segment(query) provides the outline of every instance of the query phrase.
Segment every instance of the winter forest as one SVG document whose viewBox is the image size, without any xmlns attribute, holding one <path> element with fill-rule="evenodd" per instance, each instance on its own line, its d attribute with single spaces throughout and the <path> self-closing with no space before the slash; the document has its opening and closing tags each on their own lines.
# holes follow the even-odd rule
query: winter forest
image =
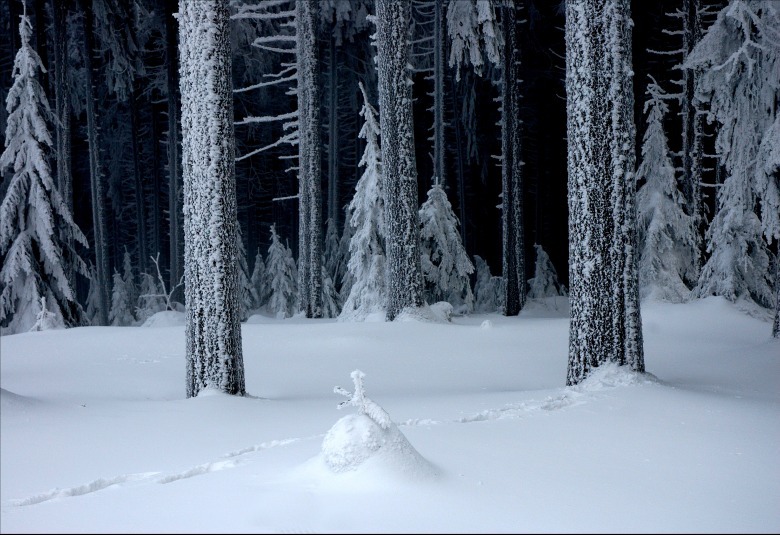
<svg viewBox="0 0 780 535">
<path fill-rule="evenodd" d="M 2 530 L 778 531 L 776 475 L 745 475 L 743 496 L 736 506 L 731 495 L 706 494 L 686 517 L 670 497 L 662 520 L 627 514 L 608 518 L 505 515 L 501 499 L 449 523 L 434 520 L 447 507 L 472 502 L 461 481 L 441 483 L 469 455 L 437 452 L 446 436 L 429 430 L 492 422 L 481 436 L 499 438 L 498 420 L 530 422 L 545 434 L 560 434 L 576 420 L 579 404 L 598 407 L 611 397 L 658 429 L 650 445 L 682 437 L 649 408 L 680 406 L 715 465 L 725 440 L 701 414 L 715 410 L 764 434 L 752 441 L 754 463 L 777 467 L 780 368 L 780 2 L 771 0 L 0 0 L 0 364 L 2 365 Z M 152 499 L 141 491 L 146 482 L 169 483 L 197 475 L 244 469 L 242 482 L 273 498 L 256 517 L 221 524 L 177 517 L 118 520 L 119 498 L 101 498 L 100 505 L 83 499 L 108 487 L 122 487 L 129 499 L 180 507 L 195 494 L 205 509 L 209 493 L 231 487 L 227 479 Z M 29 449 L 31 442 L 69 442 L 72 406 L 114 414 L 105 438 L 89 446 L 92 458 L 30 478 L 45 453 Z M 503 458 L 513 446 L 487 446 L 481 466 L 494 495 L 518 496 L 502 474 L 519 468 Z M 198 413 L 226 436 L 188 449 L 182 466 L 160 454 L 178 434 L 196 432 Z M 171 430 L 157 438 L 166 446 L 99 465 L 125 428 L 137 430 L 132 443 L 151 438 L 150 422 Z M 594 423 L 584 442 L 614 439 L 637 432 L 634 423 Z M 317 501 L 317 510 L 340 511 L 290 529 L 291 503 Z M 332 415 L 335 387 L 355 413 L 317 431 Z M 369 482 L 411 495 L 378 506 Z M 705 392 L 754 399 L 754 405 L 693 399 Z M 368 508 L 355 518 L 339 502 L 344 493 Z M 553 494 L 554 480 L 535 469 L 536 491 Z M 147 404 L 145 421 L 124 405 L 131 398 Z M 621 456 L 610 475 L 640 469 Z M 722 487 L 711 479 L 688 488 L 691 494 Z M 675 479 L 653 471 L 647 473 L 665 490 Z M 571 451 L 535 453 L 553 464 Z M 411 507 L 416 513 L 400 520 L 393 509 Z M 689 466 L 677 449 L 669 466 Z M 86 523 L 85 515 L 103 506 L 108 512 Z M 263 443 L 244 427 L 265 427 Z M 95 414 L 82 428 L 87 435 L 101 419 Z M 615 419 L 612 404 L 593 411 Z M 469 445 L 478 429 L 457 438 Z M 725 469 L 747 474 L 736 460 Z"/>
</svg>

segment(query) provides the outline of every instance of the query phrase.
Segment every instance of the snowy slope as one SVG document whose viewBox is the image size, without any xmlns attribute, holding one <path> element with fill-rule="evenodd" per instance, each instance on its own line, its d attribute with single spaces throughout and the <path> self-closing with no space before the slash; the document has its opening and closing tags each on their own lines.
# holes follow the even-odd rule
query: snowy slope
<svg viewBox="0 0 780 535">
<path fill-rule="evenodd" d="M 0 337 L 0 532 L 416 532 L 551 532 L 780 532 L 780 344 L 769 339 L 770 324 L 742 313 L 718 297 L 680 305 L 643 303 L 647 376 L 638 376 L 607 367 L 577 387 L 565 388 L 568 325 L 564 298 L 558 298 L 558 308 L 532 303 L 516 319 L 487 314 L 454 319 L 451 324 L 412 322 L 352 323 L 324 320 L 253 318 L 242 326 L 248 397 L 238 398 L 208 392 L 194 399 L 184 399 L 184 328 L 170 317 L 151 327 L 92 327 Z M 335 408 L 344 398 L 332 392 L 336 385 L 352 390 L 351 371 L 363 370 L 367 395 L 387 411 L 417 456 L 378 454 L 351 470 L 333 473 L 320 455 L 325 434 L 355 407 Z"/>
</svg>

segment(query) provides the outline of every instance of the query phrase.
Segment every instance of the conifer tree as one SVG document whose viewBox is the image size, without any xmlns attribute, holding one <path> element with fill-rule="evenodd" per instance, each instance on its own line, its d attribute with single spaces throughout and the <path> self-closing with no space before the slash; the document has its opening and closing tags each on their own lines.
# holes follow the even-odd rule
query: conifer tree
<svg viewBox="0 0 780 535">
<path fill-rule="evenodd" d="M 115 271 L 113 277 L 112 301 L 109 316 L 110 325 L 115 326 L 125 326 L 130 325 L 134 322 L 133 310 L 128 293 L 129 293 L 122 276 L 118 271 Z"/>
<path fill-rule="evenodd" d="M 770 258 L 766 243 L 780 238 L 780 182 L 773 168 L 767 169 L 770 151 L 762 151 L 766 137 L 776 149 L 780 135 L 772 135 L 777 116 L 777 103 L 780 98 L 780 79 L 777 74 L 780 67 L 780 11 L 775 2 L 764 0 L 734 0 L 719 13 L 716 21 L 687 58 L 684 68 L 703 70 L 697 84 L 697 96 L 710 103 L 710 112 L 720 125 L 715 145 L 728 174 L 717 192 L 717 208 L 706 234 L 708 257 L 694 292 L 696 296 L 720 295 L 730 300 L 746 299 L 770 308 L 773 301 L 770 272 Z M 761 218 L 756 213 L 757 203 L 760 207 Z"/>
<path fill-rule="evenodd" d="M 340 315 L 341 320 L 363 320 L 370 314 L 386 311 L 385 271 L 386 267 L 385 248 L 385 220 L 381 154 L 379 142 L 380 129 L 375 108 L 370 103 L 364 87 L 361 82 L 360 87 L 365 102 L 360 113 L 364 119 L 364 124 L 359 133 L 360 137 L 366 140 L 366 146 L 359 165 L 364 167 L 364 171 L 356 186 L 354 196 L 348 207 L 348 215 L 347 224 L 352 230 L 349 247 L 349 260 L 347 268 L 351 284 Z"/>
<path fill-rule="evenodd" d="M 563 296 L 567 295 L 565 288 L 560 283 L 555 269 L 548 255 L 544 250 L 540 244 L 534 244 L 536 252 L 535 275 L 528 281 L 529 285 L 528 297 L 531 299 L 538 299 L 548 297 Z"/>
<path fill-rule="evenodd" d="M 42 309 L 56 316 L 56 322 L 69 327 L 84 324 L 83 310 L 76 300 L 74 288 L 68 274 L 74 271 L 87 276 L 87 266 L 72 247 L 75 241 L 87 247 L 86 238 L 74 222 L 68 206 L 55 185 L 48 161 L 53 142 L 46 122 L 52 115 L 45 93 L 37 79 L 38 71 L 45 71 L 40 58 L 31 45 L 32 25 L 25 9 L 19 27 L 21 45 L 16 54 L 13 69 L 13 83 L 6 99 L 7 120 L 4 151 L 0 157 L 0 170 L 11 169 L 11 180 L 0 207 L 0 256 L 4 259 L 0 274 L 0 322 L 10 333 L 26 331 L 34 324 Z M 41 298 L 45 299 L 45 306 L 41 309 Z"/>
<path fill-rule="evenodd" d="M 276 232 L 276 225 L 271 225 L 271 244 L 268 250 L 266 268 L 266 274 L 267 286 L 270 291 L 270 296 L 266 306 L 269 312 L 280 318 L 292 317 L 296 311 L 298 298 L 297 277 L 297 271 L 292 251 L 281 242 Z"/>
<path fill-rule="evenodd" d="M 269 290 L 267 286 L 266 275 L 266 268 L 261 251 L 258 249 L 255 258 L 253 269 L 250 281 L 257 297 L 256 306 L 259 308 L 266 304 L 269 296 Z"/>
<path fill-rule="evenodd" d="M 478 255 L 475 255 L 476 275 L 476 282 L 474 287 L 475 307 L 475 312 L 486 313 L 496 313 L 501 307 L 501 276 L 491 276 L 490 269 L 486 261 Z"/>
<path fill-rule="evenodd" d="M 641 296 L 674 302 L 683 302 L 690 292 L 683 280 L 693 275 L 694 263 L 690 256 L 696 249 L 693 220 L 684 210 L 685 200 L 678 188 L 663 123 L 668 109 L 666 94 L 653 78 L 647 89 L 648 98 L 645 104 L 645 112 L 648 118 L 642 149 L 642 160 L 637 171 L 637 180 L 641 185 L 637 193 L 638 237 L 640 251 L 639 274 Z"/>
<path fill-rule="evenodd" d="M 452 304 L 456 313 L 464 314 L 473 311 L 474 301 L 469 276 L 474 272 L 474 268 L 461 242 L 461 236 L 458 230 L 458 221 L 447 198 L 445 191 L 440 185 L 434 184 L 428 192 L 428 198 L 421 208 L 419 214 L 421 225 L 421 265 L 426 284 L 426 292 L 429 302 L 446 301 Z"/>
</svg>

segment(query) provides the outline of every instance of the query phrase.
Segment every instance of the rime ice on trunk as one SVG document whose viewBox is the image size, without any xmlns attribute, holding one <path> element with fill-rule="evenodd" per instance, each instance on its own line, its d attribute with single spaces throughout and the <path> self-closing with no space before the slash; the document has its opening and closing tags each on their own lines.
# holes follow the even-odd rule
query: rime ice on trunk
<svg viewBox="0 0 780 535">
<path fill-rule="evenodd" d="M 318 0 L 299 0 L 295 2 L 296 8 L 296 52 L 298 64 L 299 154 L 299 289 L 301 310 L 310 318 L 322 318 L 322 273 L 321 264 L 322 246 L 321 185 L 320 95 L 317 38 Z"/>
<path fill-rule="evenodd" d="M 502 201 L 503 293 L 503 314 L 507 316 L 517 315 L 524 306 L 526 298 L 523 221 L 522 160 L 522 123 L 519 116 L 520 110 L 520 45 L 517 33 L 516 7 L 513 2 L 508 2 L 504 5 L 502 26 L 505 47 L 501 75 L 501 87 L 502 109 L 501 121 L 502 133 Z"/>
<path fill-rule="evenodd" d="M 636 371 L 644 371 L 635 250 L 634 135 L 630 45 L 630 12 L 627 0 L 579 0 L 566 3 L 566 70 L 569 194 L 569 241 L 571 316 L 567 384 L 576 384 L 587 376 L 591 369 L 609 361 L 626 364 Z"/>
<path fill-rule="evenodd" d="M 408 37 L 411 5 L 411 0 L 376 0 L 378 78 L 385 206 L 387 270 L 387 320 L 393 320 L 405 307 L 418 307 L 424 305 L 419 246 L 419 230 L 417 200 L 417 182 L 413 133 L 411 80 L 408 73 L 409 59 Z"/>
<path fill-rule="evenodd" d="M 178 87 L 179 81 L 178 77 L 177 36 L 175 21 L 173 14 L 165 11 L 165 15 L 167 67 L 168 125 L 167 141 L 169 214 L 170 236 L 170 274 L 169 287 L 174 288 L 183 277 L 183 252 L 182 193 L 180 157 L 179 145 L 180 141 L 180 101 Z M 177 289 L 174 294 L 173 299 L 180 302 L 184 300 L 182 289 Z"/>
<path fill-rule="evenodd" d="M 187 397 L 193 397 L 206 388 L 214 388 L 227 393 L 243 395 L 245 391 L 237 281 L 237 236 L 231 59 L 228 4 L 226 0 L 179 0 L 180 83 L 182 106 L 182 165 L 184 189 L 184 207 L 186 335 Z"/>
</svg>

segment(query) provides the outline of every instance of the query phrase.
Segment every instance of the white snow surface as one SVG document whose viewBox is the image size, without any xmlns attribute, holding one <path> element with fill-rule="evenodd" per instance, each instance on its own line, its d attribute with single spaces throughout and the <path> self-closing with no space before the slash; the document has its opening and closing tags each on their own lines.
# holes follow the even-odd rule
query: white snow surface
<svg viewBox="0 0 780 535">
<path fill-rule="evenodd" d="M 604 365 L 577 387 L 565 387 L 568 335 L 567 306 L 528 306 L 517 318 L 491 314 L 451 317 L 451 321 L 357 322 L 255 316 L 242 326 L 247 397 L 211 392 L 185 400 L 184 327 L 168 316 L 154 327 L 88 327 L 16 334 L 0 337 L 0 533 L 421 532 L 780 532 L 780 341 L 770 339 L 770 323 L 745 314 L 720 297 L 681 304 L 643 302 L 642 312 L 648 373 L 639 375 Z M 389 414 L 395 424 L 384 430 L 349 405 L 339 411 L 334 385 L 350 386 L 350 372 L 363 370 L 366 394 Z"/>
</svg>

